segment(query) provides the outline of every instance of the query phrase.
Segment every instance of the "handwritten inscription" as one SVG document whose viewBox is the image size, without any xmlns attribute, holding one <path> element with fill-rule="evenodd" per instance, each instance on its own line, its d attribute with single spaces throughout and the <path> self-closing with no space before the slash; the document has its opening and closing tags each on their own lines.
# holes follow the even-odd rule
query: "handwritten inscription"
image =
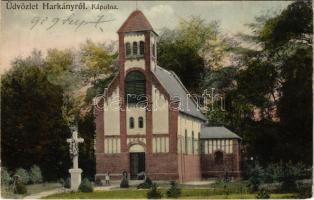
<svg viewBox="0 0 314 200">
<path fill-rule="evenodd" d="M 91 20 L 87 20 L 75 18 L 75 14 L 74 13 L 69 16 L 64 18 L 56 17 L 49 17 L 45 16 L 43 17 L 39 16 L 35 16 L 31 21 L 31 26 L 30 28 L 31 30 L 37 27 L 43 27 L 47 30 L 50 30 L 60 25 L 73 27 L 75 31 L 76 31 L 85 26 L 91 26 L 103 32 L 103 29 L 101 25 L 108 22 L 114 21 L 113 17 L 109 19 L 103 15 L 98 15 L 95 19 Z"/>
</svg>

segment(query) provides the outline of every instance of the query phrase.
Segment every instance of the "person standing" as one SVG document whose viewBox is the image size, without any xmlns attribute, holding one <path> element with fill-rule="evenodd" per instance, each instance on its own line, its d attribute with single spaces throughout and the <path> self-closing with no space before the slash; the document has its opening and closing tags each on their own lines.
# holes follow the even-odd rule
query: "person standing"
<svg viewBox="0 0 314 200">
<path fill-rule="evenodd" d="M 110 185 L 110 175 L 108 171 L 105 176 L 105 179 L 106 185 Z"/>
</svg>

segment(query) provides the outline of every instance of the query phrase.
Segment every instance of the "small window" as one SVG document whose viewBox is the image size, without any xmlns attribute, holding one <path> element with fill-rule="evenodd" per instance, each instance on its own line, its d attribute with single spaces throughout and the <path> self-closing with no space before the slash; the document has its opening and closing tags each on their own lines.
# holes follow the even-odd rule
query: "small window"
<svg viewBox="0 0 314 200">
<path fill-rule="evenodd" d="M 155 47 L 156 49 L 155 44 L 153 44 L 152 47 L 152 54 L 154 58 L 156 55 L 156 51 Z"/>
<path fill-rule="evenodd" d="M 194 131 L 192 131 L 192 154 L 194 154 Z"/>
<path fill-rule="evenodd" d="M 126 51 L 126 56 L 130 56 L 131 54 L 131 46 L 129 42 L 128 41 L 125 45 L 125 50 L 126 48 L 125 53 Z"/>
<path fill-rule="evenodd" d="M 201 154 L 202 152 L 201 141 L 200 136 L 200 132 L 198 132 L 198 148 L 199 146 L 198 153 Z"/>
<path fill-rule="evenodd" d="M 143 117 L 139 117 L 138 120 L 139 128 L 143 128 L 144 126 L 144 124 Z"/>
<path fill-rule="evenodd" d="M 130 117 L 129 121 L 129 125 L 130 129 L 133 129 L 134 127 L 134 118 L 132 117 Z"/>
<path fill-rule="evenodd" d="M 140 55 L 144 55 L 144 42 L 142 41 L 140 41 Z"/>
<path fill-rule="evenodd" d="M 185 154 L 188 154 L 188 140 L 187 135 L 187 131 L 185 128 Z"/>
<path fill-rule="evenodd" d="M 133 42 L 133 55 L 137 55 L 138 53 L 138 46 L 137 42 Z"/>
<path fill-rule="evenodd" d="M 223 164 L 223 153 L 221 151 L 217 151 L 216 153 L 215 151 L 214 158 L 215 164 Z"/>
</svg>

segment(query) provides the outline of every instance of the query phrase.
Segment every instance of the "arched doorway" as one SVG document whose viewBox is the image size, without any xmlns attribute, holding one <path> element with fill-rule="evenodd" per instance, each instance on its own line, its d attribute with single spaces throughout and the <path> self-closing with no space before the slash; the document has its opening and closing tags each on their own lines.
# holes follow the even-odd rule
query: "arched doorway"
<svg viewBox="0 0 314 200">
<path fill-rule="evenodd" d="M 130 154 L 129 158 L 130 160 L 130 178 L 133 179 L 141 179 L 144 177 L 145 169 L 145 150 L 143 146 L 139 144 L 135 144 L 131 146 L 130 146 L 129 150 Z"/>
</svg>

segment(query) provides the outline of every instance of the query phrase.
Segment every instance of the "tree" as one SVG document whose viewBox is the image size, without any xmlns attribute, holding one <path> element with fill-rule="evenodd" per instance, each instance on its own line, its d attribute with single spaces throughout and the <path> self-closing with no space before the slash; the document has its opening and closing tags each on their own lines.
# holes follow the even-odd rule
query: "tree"
<svg viewBox="0 0 314 200">
<path fill-rule="evenodd" d="M 96 169 L 95 168 L 96 164 L 95 159 L 94 149 L 95 141 L 95 124 L 94 120 L 95 120 L 92 108 L 90 111 L 83 116 L 81 116 L 78 122 L 78 130 L 81 137 L 84 138 L 84 143 L 80 144 L 79 157 L 80 157 L 79 161 L 79 165 L 83 170 L 84 175 L 85 177 L 94 178 Z"/>
<path fill-rule="evenodd" d="M 115 70 L 115 66 L 113 64 L 114 59 L 116 59 L 118 55 L 116 51 L 114 49 L 114 43 L 107 45 L 108 44 L 95 43 L 90 40 L 87 40 L 86 43 L 81 46 L 81 61 L 85 64 L 87 68 L 84 73 L 86 73 L 95 80 L 100 75 L 106 75 L 110 74 Z"/>
<path fill-rule="evenodd" d="M 245 38 L 246 42 L 255 44 L 256 49 L 250 49 L 244 52 L 240 63 L 242 68 L 237 75 L 237 88 L 236 92 L 238 97 L 244 97 L 242 104 L 249 103 L 254 108 L 260 108 L 263 114 L 260 122 L 255 123 L 258 130 L 254 132 L 269 133 L 273 132 L 270 137 L 269 141 L 277 144 L 273 156 L 268 158 L 268 160 L 278 161 L 282 159 L 286 162 L 292 160 L 293 162 L 302 161 L 310 165 L 312 164 L 312 123 L 313 119 L 312 106 L 312 70 L 313 54 L 312 50 L 313 24 L 313 14 L 311 3 L 307 1 L 298 1 L 292 3 L 278 15 L 266 18 L 264 17 L 257 18 L 257 23 L 251 26 L 255 35 Z M 272 120 L 275 127 L 273 131 L 267 129 L 269 128 L 259 125 L 264 123 L 264 120 Z M 267 158 L 265 155 L 259 154 L 259 158 Z M 243 128 L 241 132 L 247 133 L 247 129 Z M 274 114 L 279 118 L 274 121 Z M 271 138 L 277 140 L 277 142 L 272 141 Z"/>
<path fill-rule="evenodd" d="M 174 71 L 180 78 L 189 91 L 200 92 L 202 84 L 201 83 L 204 79 L 205 75 L 209 69 L 217 69 L 223 67 L 223 61 L 226 56 L 232 42 L 226 37 L 219 33 L 219 27 L 218 23 L 214 21 L 209 23 L 207 23 L 199 17 L 192 17 L 187 19 L 181 19 L 178 28 L 174 30 L 164 29 L 160 37 L 158 52 L 158 64 L 164 68 Z"/>
<path fill-rule="evenodd" d="M 1 105 L 2 109 L 1 116 L 2 131 L 1 138 L 1 156 L 3 165 L 11 169 L 15 169 L 19 167 L 26 168 L 30 168 L 33 164 L 37 164 L 43 171 L 43 176 L 48 180 L 54 179 L 66 174 L 69 164 L 68 149 L 66 141 L 70 134 L 65 122 L 62 117 L 61 108 L 63 104 L 63 91 L 61 87 L 52 84 L 48 81 L 44 70 L 35 66 L 24 60 L 17 60 L 12 68 L 7 74 L 3 75 L 1 82 Z"/>
</svg>

